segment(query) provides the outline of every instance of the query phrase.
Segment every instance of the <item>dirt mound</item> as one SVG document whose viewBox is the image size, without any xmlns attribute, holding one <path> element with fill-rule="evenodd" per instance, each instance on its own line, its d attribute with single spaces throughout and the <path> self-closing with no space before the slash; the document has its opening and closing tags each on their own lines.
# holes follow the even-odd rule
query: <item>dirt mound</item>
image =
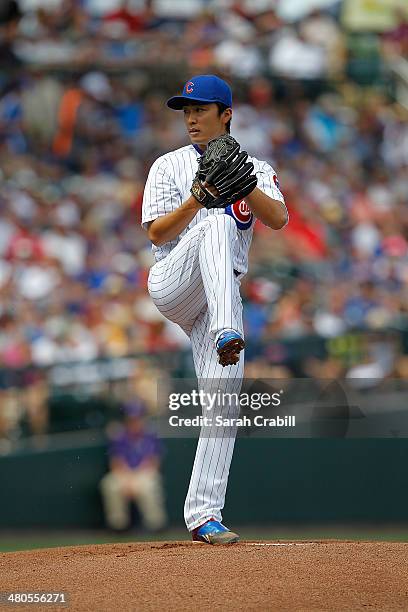
<svg viewBox="0 0 408 612">
<path fill-rule="evenodd" d="M 125 611 L 193 611 L 292 610 L 387 610 L 408 609 L 408 543 L 320 541 L 296 541 L 244 542 L 228 546 L 211 546 L 199 543 L 171 542 L 128 543 L 66 547 L 0 554 L 0 590 L 30 593 L 40 592 L 55 593 L 63 591 L 68 594 L 70 609 L 77 611 L 103 612 L 118 609 Z M 39 609 L 54 610 L 63 608 L 48 604 Z M 34 606 L 17 606 L 21 610 L 32 610 Z"/>
</svg>

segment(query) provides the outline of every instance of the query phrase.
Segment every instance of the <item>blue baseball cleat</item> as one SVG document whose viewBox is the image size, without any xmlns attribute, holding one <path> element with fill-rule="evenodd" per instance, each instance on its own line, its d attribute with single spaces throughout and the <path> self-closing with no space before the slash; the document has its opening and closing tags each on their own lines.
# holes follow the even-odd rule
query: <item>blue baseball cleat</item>
<svg viewBox="0 0 408 612">
<path fill-rule="evenodd" d="M 220 334 L 216 342 L 216 349 L 219 356 L 219 362 L 222 366 L 235 365 L 239 360 L 239 354 L 245 346 L 245 342 L 239 333 L 233 330 L 226 330 Z"/>
<path fill-rule="evenodd" d="M 231 544 L 239 541 L 239 536 L 235 533 L 231 531 L 221 523 L 215 519 L 211 519 L 192 531 L 192 537 L 193 541 L 203 542 L 214 545 L 223 544 Z"/>
</svg>

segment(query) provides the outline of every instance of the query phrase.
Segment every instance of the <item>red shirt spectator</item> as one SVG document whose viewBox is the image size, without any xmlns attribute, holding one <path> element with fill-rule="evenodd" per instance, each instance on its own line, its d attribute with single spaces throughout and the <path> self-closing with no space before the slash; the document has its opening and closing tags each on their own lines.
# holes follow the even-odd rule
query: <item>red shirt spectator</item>
<svg viewBox="0 0 408 612">
<path fill-rule="evenodd" d="M 26 229 L 20 228 L 11 239 L 5 254 L 7 260 L 39 260 L 43 259 L 45 254 L 41 240 L 38 236 L 32 234 Z"/>
</svg>

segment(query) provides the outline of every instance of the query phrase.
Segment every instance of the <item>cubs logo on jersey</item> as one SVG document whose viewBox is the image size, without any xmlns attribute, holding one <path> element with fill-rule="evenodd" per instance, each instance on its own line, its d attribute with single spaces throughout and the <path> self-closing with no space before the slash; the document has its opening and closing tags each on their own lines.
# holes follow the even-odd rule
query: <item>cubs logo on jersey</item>
<svg viewBox="0 0 408 612">
<path fill-rule="evenodd" d="M 250 228 L 253 222 L 253 214 L 243 198 L 230 205 L 225 208 L 225 213 L 231 216 L 235 221 L 238 229 L 242 230 L 246 230 Z"/>
</svg>

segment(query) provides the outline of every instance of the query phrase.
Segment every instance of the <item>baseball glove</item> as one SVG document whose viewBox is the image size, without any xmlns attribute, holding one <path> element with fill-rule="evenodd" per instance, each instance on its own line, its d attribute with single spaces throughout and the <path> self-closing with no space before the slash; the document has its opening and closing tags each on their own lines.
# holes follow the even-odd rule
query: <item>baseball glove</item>
<svg viewBox="0 0 408 612">
<path fill-rule="evenodd" d="M 248 162 L 248 153 L 240 150 L 240 145 L 230 134 L 225 134 L 209 142 L 205 151 L 199 160 L 199 166 L 191 188 L 191 192 L 201 205 L 208 209 L 215 208 L 223 208 L 243 198 L 254 190 L 257 184 L 257 177 L 252 173 L 254 169 L 252 162 Z M 214 196 L 204 184 L 205 183 L 216 188 L 218 195 Z"/>
</svg>

